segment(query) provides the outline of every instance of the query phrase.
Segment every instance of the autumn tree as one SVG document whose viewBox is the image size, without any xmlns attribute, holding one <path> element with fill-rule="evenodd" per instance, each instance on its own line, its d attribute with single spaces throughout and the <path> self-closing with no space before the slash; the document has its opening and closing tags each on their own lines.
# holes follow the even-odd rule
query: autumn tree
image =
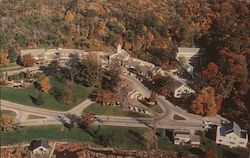
<svg viewBox="0 0 250 158">
<path fill-rule="evenodd" d="M 86 112 L 83 111 L 79 119 L 79 123 L 78 124 L 80 128 L 86 128 L 91 124 L 94 122 L 94 118 L 93 114 Z"/>
<path fill-rule="evenodd" d="M 154 76 L 153 79 L 154 85 L 153 83 L 154 87 L 154 90 L 160 94 L 164 96 L 166 96 L 170 94 L 173 90 L 175 85 L 174 81 L 171 77 L 167 76 L 169 77 L 162 76 L 158 74 Z"/>
<path fill-rule="evenodd" d="M 153 91 L 152 91 L 149 98 L 148 99 L 149 102 L 154 102 L 155 104 L 156 100 L 156 93 Z"/>
<path fill-rule="evenodd" d="M 213 62 L 211 62 L 207 65 L 207 69 L 203 70 L 202 73 L 203 77 L 207 78 L 205 79 L 210 79 L 216 76 L 219 70 L 218 66 Z"/>
<path fill-rule="evenodd" d="M 42 92 L 46 92 L 46 93 L 50 91 L 51 87 L 49 77 L 47 76 L 45 76 L 43 80 L 42 80 L 40 84 L 41 86 L 41 90 Z"/>
<path fill-rule="evenodd" d="M 217 154 L 213 149 L 209 148 L 208 147 L 205 151 L 205 153 L 204 158 L 219 158 Z"/>
<path fill-rule="evenodd" d="M 3 52 L 0 52 L 0 65 L 1 67 L 4 66 L 8 65 L 10 61 L 8 58 L 8 54 Z"/>
<path fill-rule="evenodd" d="M 21 61 L 22 65 L 26 67 L 29 67 L 34 66 L 35 62 L 35 60 L 31 54 L 26 54 L 22 57 Z"/>
<path fill-rule="evenodd" d="M 114 95 L 111 91 L 107 90 L 103 90 L 97 94 L 96 100 L 97 102 L 102 104 L 105 105 L 114 105 L 115 103 L 115 99 Z"/>
<path fill-rule="evenodd" d="M 2 115 L 1 117 L 0 128 L 1 126 L 1 131 L 8 131 L 8 130 L 12 129 L 14 122 L 14 118 L 10 116 L 4 115 Z"/>
<path fill-rule="evenodd" d="M 73 12 L 69 10 L 65 13 L 65 17 L 64 17 L 67 23 L 71 23 L 73 21 L 74 17 L 74 13 L 71 13 Z"/>
<path fill-rule="evenodd" d="M 215 96 L 214 92 L 215 94 L 214 88 L 210 87 L 205 87 L 201 92 L 196 98 L 196 99 L 192 101 L 192 109 L 196 114 L 200 114 L 204 116 L 215 116 L 221 108 L 222 98 L 218 96 Z"/>
</svg>

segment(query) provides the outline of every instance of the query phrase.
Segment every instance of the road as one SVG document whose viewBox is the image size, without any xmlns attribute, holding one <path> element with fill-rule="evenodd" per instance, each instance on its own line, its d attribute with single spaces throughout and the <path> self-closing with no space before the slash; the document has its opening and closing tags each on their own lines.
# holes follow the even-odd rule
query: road
<svg viewBox="0 0 250 158">
<path fill-rule="evenodd" d="M 50 110 L 28 106 L 23 105 L 3 100 L 1 100 L 1 109 L 6 109 L 15 111 L 17 114 L 17 120 L 21 125 L 26 126 L 35 125 L 58 124 L 62 123 L 58 120 L 58 116 L 64 116 L 65 113 L 71 113 L 80 114 L 83 109 L 94 102 L 88 99 L 68 111 L 64 112 L 60 111 Z M 196 129 L 203 130 L 203 122 L 204 118 L 200 116 L 188 113 L 174 105 L 168 101 L 162 96 L 157 96 L 156 98 L 158 103 L 161 107 L 163 109 L 163 113 L 160 118 L 157 122 L 157 127 L 160 128 L 176 129 L 180 128 L 191 129 Z M 144 127 L 148 125 L 145 124 L 152 125 L 152 119 L 139 119 L 127 117 L 101 116 L 96 116 L 98 120 L 102 120 L 101 122 L 96 120 L 95 124 L 118 126 Z M 137 79 L 131 76 L 123 75 L 122 78 L 131 81 L 141 94 L 146 97 L 149 97 L 151 92 Z M 45 119 L 39 119 L 27 120 L 27 115 L 29 114 L 38 115 L 46 117 Z M 220 124 L 221 116 L 217 116 L 209 119 L 216 124 Z M 173 117 L 174 114 L 176 114 L 186 119 L 184 120 L 174 120 Z"/>
</svg>

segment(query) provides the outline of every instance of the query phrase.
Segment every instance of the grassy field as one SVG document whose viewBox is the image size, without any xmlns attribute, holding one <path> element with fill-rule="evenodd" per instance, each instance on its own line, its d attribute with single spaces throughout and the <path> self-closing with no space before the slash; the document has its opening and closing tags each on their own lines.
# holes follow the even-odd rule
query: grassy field
<svg viewBox="0 0 250 158">
<path fill-rule="evenodd" d="M 151 110 L 157 113 L 162 113 L 163 111 L 161 107 L 157 104 L 155 105 L 150 107 L 150 111 Z"/>
<path fill-rule="evenodd" d="M 44 104 L 39 106 L 39 107 L 48 109 L 64 111 L 71 109 L 82 101 L 86 99 L 91 92 L 93 88 L 88 88 L 78 84 L 74 84 L 73 87 L 73 93 L 74 99 L 77 101 L 70 103 L 72 104 L 59 103 L 53 95 L 49 93 L 44 93 L 42 94 L 44 102 Z M 38 105 L 34 104 L 32 101 L 32 97 L 37 97 L 39 93 L 39 92 L 35 87 L 34 85 L 33 85 L 23 89 L 17 89 L 6 87 L 1 87 L 1 99 L 2 99 L 22 104 L 30 106 L 34 106 L 38 107 Z M 50 82 L 52 87 L 55 88 L 62 89 L 65 85 L 64 83 L 52 77 L 50 77 Z"/>
<path fill-rule="evenodd" d="M 100 126 L 94 126 L 87 130 L 83 130 L 75 127 L 70 130 L 58 125 L 52 125 L 48 126 L 28 127 L 15 131 L 5 132 L 1 132 L 1 145 L 20 143 L 29 143 L 35 139 L 45 139 L 62 141 L 79 142 L 87 142 L 94 143 L 100 145 L 104 145 L 103 142 L 109 142 L 111 146 L 113 146 L 128 149 L 145 149 L 145 142 L 142 137 L 136 138 L 144 132 L 145 128 L 134 128 L 122 127 Z"/>
<path fill-rule="evenodd" d="M 109 106 L 103 106 L 99 104 L 94 103 L 94 104 L 89 105 L 88 107 L 84 109 L 84 111 L 92 113 L 98 115 L 104 115 L 117 116 L 134 117 L 150 117 L 149 115 L 137 113 L 135 112 L 124 110 L 120 108 Z"/>
<path fill-rule="evenodd" d="M 23 69 L 23 67 L 19 65 L 18 65 L 15 63 L 11 63 L 6 66 L 0 68 L 0 72 L 11 71 Z"/>
<path fill-rule="evenodd" d="M 1 116 L 6 115 L 14 117 L 16 117 L 16 113 L 14 111 L 8 110 L 2 110 L 0 111 L 1 115 Z"/>
</svg>

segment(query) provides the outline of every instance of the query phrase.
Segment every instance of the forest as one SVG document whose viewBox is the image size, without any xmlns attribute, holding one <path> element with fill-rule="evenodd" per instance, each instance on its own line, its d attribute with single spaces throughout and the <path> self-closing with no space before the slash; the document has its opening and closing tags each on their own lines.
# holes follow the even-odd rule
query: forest
<svg viewBox="0 0 250 158">
<path fill-rule="evenodd" d="M 242 127 L 250 129 L 250 85 L 249 81 L 250 71 L 250 3 L 244 0 L 182 0 L 178 1 L 172 0 L 125 0 L 123 1 L 111 0 L 38 0 L 2 0 L 0 7 L 0 66 L 5 66 L 14 61 L 16 56 L 15 52 L 27 48 L 53 48 L 57 47 L 74 48 L 89 50 L 100 50 L 113 51 L 119 43 L 135 57 L 151 62 L 164 68 L 169 69 L 176 66 L 174 60 L 177 47 L 198 47 L 206 49 L 206 54 L 209 58 L 209 64 L 200 74 L 200 78 L 196 85 L 196 90 L 199 92 L 197 98 L 190 104 L 197 113 L 204 115 L 209 115 L 208 111 L 217 112 L 228 119 L 237 121 Z M 215 111 L 211 110 L 205 110 L 203 106 L 207 101 Z M 204 97 L 204 95 L 208 96 L 213 95 L 213 97 Z"/>
</svg>

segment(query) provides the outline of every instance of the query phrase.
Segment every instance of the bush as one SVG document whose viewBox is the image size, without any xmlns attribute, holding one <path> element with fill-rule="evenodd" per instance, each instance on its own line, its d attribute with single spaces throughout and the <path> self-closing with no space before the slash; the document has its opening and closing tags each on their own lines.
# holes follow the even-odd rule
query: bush
<svg viewBox="0 0 250 158">
<path fill-rule="evenodd" d="M 37 98 L 36 98 L 34 103 L 37 105 L 41 105 L 44 104 L 44 101 L 41 93 L 40 92 Z"/>
</svg>

